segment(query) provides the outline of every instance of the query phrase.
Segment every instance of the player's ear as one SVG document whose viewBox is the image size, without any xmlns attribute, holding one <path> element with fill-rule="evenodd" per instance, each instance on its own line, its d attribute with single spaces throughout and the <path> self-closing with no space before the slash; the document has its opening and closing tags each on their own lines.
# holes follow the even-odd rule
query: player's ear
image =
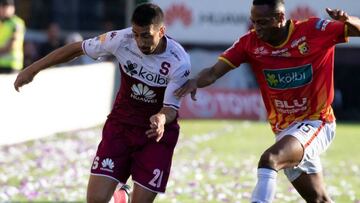
<svg viewBox="0 0 360 203">
<path fill-rule="evenodd" d="M 164 36 L 165 35 L 165 31 L 166 31 L 165 25 L 161 25 L 160 28 L 159 32 L 160 38 Z"/>
<path fill-rule="evenodd" d="M 276 18 L 279 23 L 280 26 L 284 26 L 286 24 L 286 20 L 285 13 L 284 12 L 280 12 L 276 14 Z"/>
</svg>

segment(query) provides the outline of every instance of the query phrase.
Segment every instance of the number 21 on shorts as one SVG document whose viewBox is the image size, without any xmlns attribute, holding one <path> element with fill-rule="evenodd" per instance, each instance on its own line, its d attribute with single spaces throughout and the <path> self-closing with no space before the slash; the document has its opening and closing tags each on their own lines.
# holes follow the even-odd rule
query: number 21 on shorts
<svg viewBox="0 0 360 203">
<path fill-rule="evenodd" d="M 163 175 L 163 171 L 162 171 L 158 169 L 154 169 L 153 174 L 155 175 L 151 180 L 149 183 L 151 186 L 159 188 L 161 185 Z"/>
</svg>

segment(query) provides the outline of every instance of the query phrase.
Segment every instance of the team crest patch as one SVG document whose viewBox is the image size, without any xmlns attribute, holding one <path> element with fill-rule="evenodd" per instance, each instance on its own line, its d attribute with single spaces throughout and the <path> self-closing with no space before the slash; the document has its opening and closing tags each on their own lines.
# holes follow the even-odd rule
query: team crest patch
<svg viewBox="0 0 360 203">
<path fill-rule="evenodd" d="M 309 53 L 309 47 L 307 43 L 308 42 L 304 42 L 302 43 L 298 46 L 299 52 L 303 55 L 305 55 Z"/>
</svg>

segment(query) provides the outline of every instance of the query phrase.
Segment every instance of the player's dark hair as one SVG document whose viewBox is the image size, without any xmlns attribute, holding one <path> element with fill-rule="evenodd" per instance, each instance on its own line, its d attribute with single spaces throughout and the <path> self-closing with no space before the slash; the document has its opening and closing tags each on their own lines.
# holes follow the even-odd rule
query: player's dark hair
<svg viewBox="0 0 360 203">
<path fill-rule="evenodd" d="M 274 9 L 275 10 L 277 10 L 283 8 L 285 4 L 284 1 L 285 0 L 253 0 L 253 5 L 267 5 Z"/>
<path fill-rule="evenodd" d="M 132 23 L 137 25 L 140 26 L 156 25 L 160 25 L 163 23 L 164 19 L 164 14 L 160 7 L 157 5 L 150 3 L 142 3 L 137 6 L 134 11 L 131 20 Z"/>
</svg>

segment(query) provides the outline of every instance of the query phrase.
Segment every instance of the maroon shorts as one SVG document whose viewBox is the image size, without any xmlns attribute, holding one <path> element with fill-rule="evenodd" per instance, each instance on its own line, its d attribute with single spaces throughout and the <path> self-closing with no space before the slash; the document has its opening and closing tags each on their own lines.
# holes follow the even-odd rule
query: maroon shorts
<svg viewBox="0 0 360 203">
<path fill-rule="evenodd" d="M 130 175 L 131 175 L 134 182 L 154 192 L 160 193 L 164 193 L 165 191 L 170 171 L 173 153 L 179 134 L 179 128 L 177 125 L 170 128 L 166 128 L 162 139 L 157 143 L 154 138 L 147 138 L 145 131 L 150 129 L 117 122 L 109 118 L 104 125 L 102 139 L 98 147 L 97 153 L 91 169 L 91 174 L 105 176 L 122 183 L 126 183 Z"/>
</svg>

